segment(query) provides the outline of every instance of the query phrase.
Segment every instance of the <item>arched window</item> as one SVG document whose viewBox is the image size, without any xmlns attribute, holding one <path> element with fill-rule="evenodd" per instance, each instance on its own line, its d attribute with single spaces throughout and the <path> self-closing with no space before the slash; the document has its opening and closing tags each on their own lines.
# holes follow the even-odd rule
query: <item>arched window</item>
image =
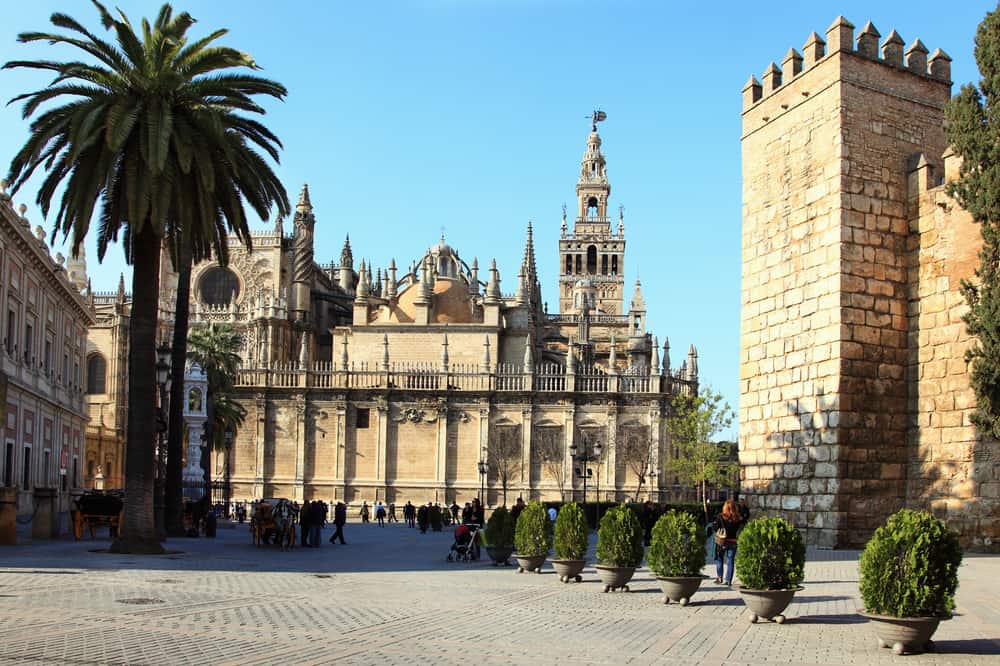
<svg viewBox="0 0 1000 666">
<path fill-rule="evenodd" d="M 601 254 L 601 275 L 608 275 L 608 254 Z"/>
<path fill-rule="evenodd" d="M 597 270 L 597 249 L 595 245 L 590 245 L 587 249 L 587 274 L 594 275 Z"/>
<path fill-rule="evenodd" d="M 573 272 L 572 259 L 572 255 L 566 255 L 565 260 L 566 258 L 565 265 L 566 263 L 565 272 L 567 274 L 572 274 Z"/>
<path fill-rule="evenodd" d="M 598 201 L 596 197 L 589 197 L 587 204 L 587 215 L 589 218 L 593 218 L 597 216 L 598 205 Z"/>
<path fill-rule="evenodd" d="M 94 354 L 87 358 L 87 394 L 102 394 L 106 393 L 106 385 L 107 363 L 104 357 L 99 354 Z"/>
<path fill-rule="evenodd" d="M 239 280 L 233 272 L 220 266 L 214 266 L 207 269 L 200 279 L 199 294 L 202 302 L 208 305 L 217 306 L 229 305 L 238 297 L 240 290 Z"/>
</svg>

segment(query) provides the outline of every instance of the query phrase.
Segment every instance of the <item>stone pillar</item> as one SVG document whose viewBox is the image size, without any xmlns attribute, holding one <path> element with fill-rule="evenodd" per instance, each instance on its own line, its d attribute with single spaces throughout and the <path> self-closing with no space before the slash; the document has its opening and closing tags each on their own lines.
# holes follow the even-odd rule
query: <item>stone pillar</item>
<svg viewBox="0 0 1000 666">
<path fill-rule="evenodd" d="M 564 455 L 564 474 L 566 490 L 569 491 L 565 501 L 572 501 L 574 497 L 575 483 L 575 476 L 574 472 L 573 461 L 569 453 L 570 447 L 574 444 L 576 431 L 575 424 L 575 405 L 572 404 L 567 407 L 565 419 L 564 434 L 565 438 Z"/>
<path fill-rule="evenodd" d="M 656 472 L 656 476 L 650 480 L 650 491 L 654 502 L 660 502 L 659 492 L 660 484 L 662 483 L 663 467 L 661 463 L 661 414 L 658 407 L 651 411 L 650 418 L 650 439 L 651 453 L 650 468 Z"/>
<path fill-rule="evenodd" d="M 53 488 L 34 488 L 35 511 L 32 521 L 32 540 L 58 538 L 58 530 L 57 491 Z"/>
<path fill-rule="evenodd" d="M 304 499 L 304 472 L 306 443 L 307 405 L 303 396 L 298 395 L 295 401 L 295 473 L 293 484 L 293 499 L 301 503 Z"/>
<path fill-rule="evenodd" d="M 441 501 L 446 503 L 447 473 L 447 437 L 448 409 L 447 404 L 442 402 L 437 407 L 437 417 L 435 483 L 436 490 L 440 491 Z"/>
<path fill-rule="evenodd" d="M 17 495 L 18 491 L 16 487 L 0 487 L 0 545 L 16 545 L 16 511 Z"/>
<path fill-rule="evenodd" d="M 338 403 L 335 408 L 336 410 L 336 426 L 334 466 L 334 478 L 335 489 L 338 485 L 340 489 L 339 499 L 345 498 L 345 465 L 344 454 L 346 447 L 346 439 L 347 407 L 345 403 Z"/>
<path fill-rule="evenodd" d="M 531 468 L 532 464 L 531 451 L 531 444 L 533 421 L 532 406 L 528 405 L 522 408 L 522 443 L 520 487 L 519 491 L 522 497 L 526 496 L 530 497 L 531 481 Z"/>
<path fill-rule="evenodd" d="M 613 500 L 617 502 L 619 486 L 617 477 L 616 454 L 617 433 L 618 425 L 618 413 L 617 406 L 613 404 L 609 407 L 608 413 L 607 426 L 607 440 L 604 450 L 606 451 L 605 478 L 601 486 L 612 492 Z"/>
<path fill-rule="evenodd" d="M 266 443 L 266 425 L 267 403 L 263 393 L 255 394 L 256 420 L 254 445 L 254 453 L 255 459 L 253 493 L 255 498 L 262 498 L 264 494 L 264 454 Z"/>
<path fill-rule="evenodd" d="M 386 458 L 388 447 L 388 429 L 390 405 L 386 398 L 380 398 L 376 401 L 377 427 L 376 466 L 376 485 L 384 488 L 385 482 Z"/>
</svg>

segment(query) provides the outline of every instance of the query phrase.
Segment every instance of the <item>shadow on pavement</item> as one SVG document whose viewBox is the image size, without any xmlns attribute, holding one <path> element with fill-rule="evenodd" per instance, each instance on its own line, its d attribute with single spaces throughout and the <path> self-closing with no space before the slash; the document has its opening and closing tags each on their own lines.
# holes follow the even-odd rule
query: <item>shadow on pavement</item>
<svg viewBox="0 0 1000 666">
<path fill-rule="evenodd" d="M 786 619 L 786 622 L 793 622 L 797 624 L 864 624 L 868 622 L 867 619 L 855 613 L 856 614 L 829 614 L 797 615 Z"/>
<path fill-rule="evenodd" d="M 953 640 L 934 640 L 934 652 L 940 654 L 959 654 L 982 655 L 1000 655 L 1000 639 L 985 639 Z"/>
</svg>

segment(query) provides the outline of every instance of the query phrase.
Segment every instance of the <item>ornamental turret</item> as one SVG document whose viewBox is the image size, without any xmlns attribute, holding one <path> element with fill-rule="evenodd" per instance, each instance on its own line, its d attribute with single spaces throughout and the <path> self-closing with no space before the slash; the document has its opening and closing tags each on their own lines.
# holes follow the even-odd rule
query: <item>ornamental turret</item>
<svg viewBox="0 0 1000 666">
<path fill-rule="evenodd" d="M 315 219 L 307 185 L 303 185 L 297 205 L 294 218 L 293 252 L 294 250 L 292 281 L 293 295 L 292 309 L 296 320 L 304 320 L 308 318 L 311 308 L 311 294 L 314 264 L 314 247 L 313 238 L 315 223 Z"/>
</svg>

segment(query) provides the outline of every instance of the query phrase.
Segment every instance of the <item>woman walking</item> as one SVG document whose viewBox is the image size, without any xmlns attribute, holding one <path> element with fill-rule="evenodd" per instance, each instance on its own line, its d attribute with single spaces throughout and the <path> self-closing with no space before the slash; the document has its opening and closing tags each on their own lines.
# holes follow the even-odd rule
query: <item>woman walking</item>
<svg viewBox="0 0 1000 666">
<path fill-rule="evenodd" d="M 738 507 L 733 499 L 727 499 L 724 505 L 722 512 L 717 516 L 714 524 L 715 532 L 715 556 L 717 576 L 714 582 L 731 586 L 734 572 L 734 563 L 737 546 L 738 533 L 744 524 L 744 520 Z"/>
</svg>

